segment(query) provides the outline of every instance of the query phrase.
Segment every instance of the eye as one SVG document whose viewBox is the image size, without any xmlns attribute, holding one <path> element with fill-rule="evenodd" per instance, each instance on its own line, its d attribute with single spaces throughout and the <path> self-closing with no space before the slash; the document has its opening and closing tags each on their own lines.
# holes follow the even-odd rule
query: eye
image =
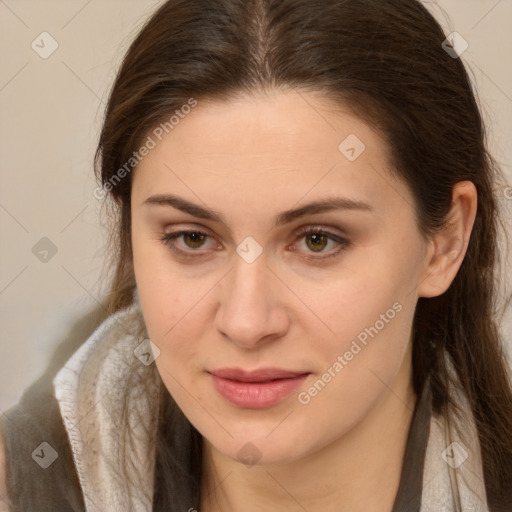
<svg viewBox="0 0 512 512">
<path fill-rule="evenodd" d="M 324 259 L 336 256 L 344 249 L 348 247 L 351 242 L 347 239 L 318 227 L 305 227 L 295 234 L 300 240 L 305 239 L 305 245 L 310 253 L 317 254 L 321 254 L 320 256 L 305 256 L 309 259 Z M 333 242 L 333 244 L 336 249 L 328 252 L 324 250 L 329 244 L 329 242 Z"/>
<path fill-rule="evenodd" d="M 307 227 L 294 234 L 300 240 L 305 238 L 306 251 L 315 254 L 321 254 L 320 256 L 306 256 L 307 259 L 319 260 L 329 258 L 337 255 L 352 243 L 347 239 L 318 227 Z M 208 234 L 198 230 L 184 230 L 171 233 L 167 233 L 160 237 L 160 241 L 175 252 L 180 256 L 186 258 L 193 258 L 201 255 L 198 250 L 204 247 L 206 241 L 211 238 Z M 329 252 L 324 250 L 329 244 L 330 241 L 337 249 L 333 252 Z M 181 238 L 185 247 L 179 248 L 177 242 Z"/>
<path fill-rule="evenodd" d="M 181 256 L 186 257 L 194 257 L 195 255 L 190 254 L 185 250 L 178 248 L 176 241 L 180 238 L 182 238 L 185 245 L 185 249 L 192 249 L 193 252 L 198 252 L 193 250 L 202 248 L 206 239 L 211 237 L 208 234 L 197 230 L 185 230 L 172 233 L 164 234 L 160 239 L 164 244 Z"/>
</svg>

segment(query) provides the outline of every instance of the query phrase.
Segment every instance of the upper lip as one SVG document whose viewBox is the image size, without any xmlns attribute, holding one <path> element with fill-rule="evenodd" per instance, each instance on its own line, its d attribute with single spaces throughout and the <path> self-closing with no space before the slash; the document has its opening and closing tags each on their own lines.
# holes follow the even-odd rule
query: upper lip
<svg viewBox="0 0 512 512">
<path fill-rule="evenodd" d="M 218 377 L 243 382 L 263 382 L 278 379 L 294 378 L 300 376 L 308 374 L 310 372 L 298 371 L 293 371 L 276 368 L 265 368 L 249 371 L 238 368 L 225 368 L 216 370 L 208 372 Z"/>
</svg>

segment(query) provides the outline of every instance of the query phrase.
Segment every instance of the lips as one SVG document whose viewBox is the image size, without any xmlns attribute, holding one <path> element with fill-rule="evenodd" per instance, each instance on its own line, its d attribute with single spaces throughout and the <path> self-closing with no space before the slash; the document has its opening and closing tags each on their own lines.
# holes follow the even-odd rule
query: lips
<svg viewBox="0 0 512 512">
<path fill-rule="evenodd" d="M 247 371 L 236 368 L 226 368 L 213 371 L 211 373 L 216 376 L 222 378 L 242 382 L 266 382 L 274 380 L 294 378 L 309 372 L 297 372 L 270 368 L 251 371 Z"/>
<path fill-rule="evenodd" d="M 308 372 L 292 371 L 283 369 L 267 368 L 252 371 L 248 371 L 237 368 L 225 368 L 210 372 L 214 386 L 221 396 L 234 405 L 244 408 L 261 408 L 270 407 L 279 403 L 283 400 L 300 385 L 309 374 Z"/>
</svg>

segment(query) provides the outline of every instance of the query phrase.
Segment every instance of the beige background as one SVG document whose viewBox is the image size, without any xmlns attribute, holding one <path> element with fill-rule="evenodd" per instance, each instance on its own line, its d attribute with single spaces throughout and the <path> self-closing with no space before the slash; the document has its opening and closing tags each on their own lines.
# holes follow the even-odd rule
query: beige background
<svg viewBox="0 0 512 512">
<path fill-rule="evenodd" d="M 143 22 L 160 2 L 140 0 L 50 0 L 0 0 L 0 44 L 2 59 L 0 70 L 0 140 L 1 162 L 0 189 L 0 324 L 2 328 L 0 343 L 0 412 L 16 402 L 24 388 L 38 377 L 47 363 L 51 351 L 74 319 L 101 297 L 99 278 L 104 259 L 105 232 L 101 229 L 100 204 L 92 195 L 95 185 L 92 162 L 107 94 L 123 53 Z M 508 0 L 443 0 L 427 3 L 449 32 L 458 31 L 470 44 L 462 59 L 471 67 L 489 129 L 492 150 L 502 164 L 512 187 L 512 68 L 510 57 L 512 53 L 512 2 Z M 58 49 L 45 60 L 31 48 L 31 42 L 45 30 L 58 42 Z M 33 254 L 32 248 L 42 237 L 49 237 L 58 252 L 44 264 Z M 510 306 L 501 328 L 509 341 L 512 337 L 512 314 Z M 504 191 L 498 191 L 501 203 L 512 217 L 512 188 L 505 197 Z"/>
</svg>

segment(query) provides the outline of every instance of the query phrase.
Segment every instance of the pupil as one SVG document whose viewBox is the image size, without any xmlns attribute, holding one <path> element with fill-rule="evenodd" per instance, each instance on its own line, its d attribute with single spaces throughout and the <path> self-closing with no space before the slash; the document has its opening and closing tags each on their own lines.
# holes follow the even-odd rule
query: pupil
<svg viewBox="0 0 512 512">
<path fill-rule="evenodd" d="M 313 248 L 322 248 L 325 244 L 325 236 L 320 234 L 314 234 L 309 236 L 312 242 Z"/>
<path fill-rule="evenodd" d="M 193 232 L 195 233 L 190 233 L 187 235 L 191 244 L 193 245 L 194 244 L 201 243 L 203 235 Z"/>
</svg>

